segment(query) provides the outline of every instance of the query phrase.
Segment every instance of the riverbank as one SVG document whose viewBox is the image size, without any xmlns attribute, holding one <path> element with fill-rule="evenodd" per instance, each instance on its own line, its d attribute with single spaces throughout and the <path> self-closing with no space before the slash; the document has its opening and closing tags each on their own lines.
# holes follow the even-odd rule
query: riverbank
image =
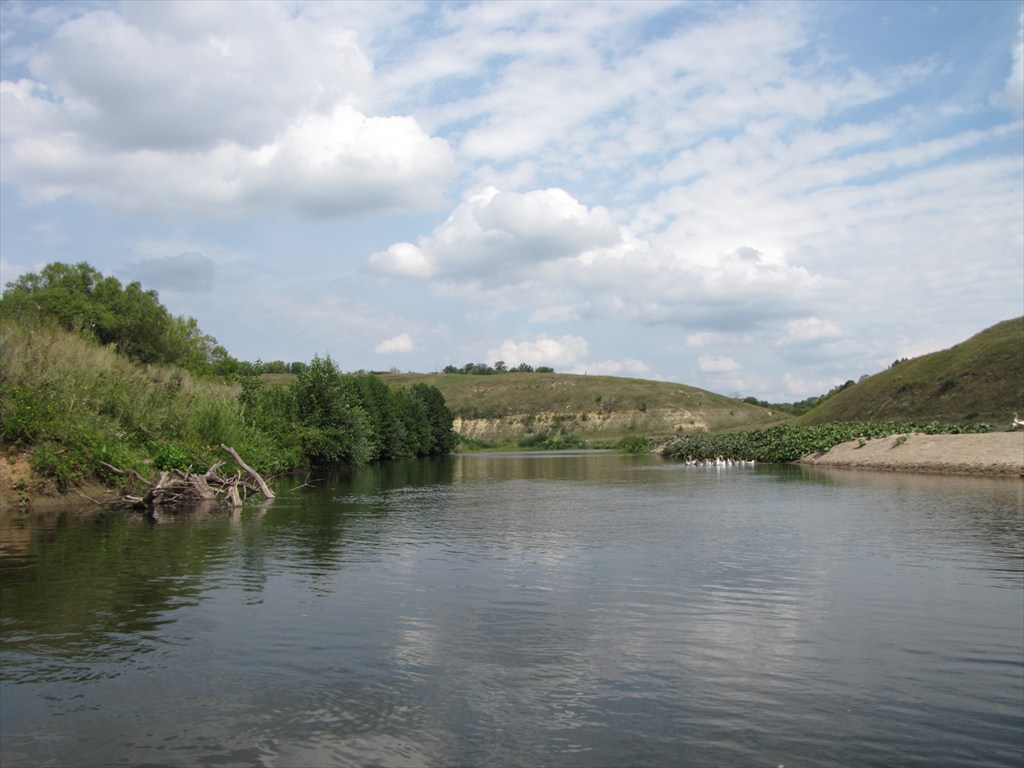
<svg viewBox="0 0 1024 768">
<path fill-rule="evenodd" d="M 805 465 L 901 471 L 1008 476 L 1024 476 L 1024 431 L 975 434 L 930 435 L 914 433 L 903 439 L 898 435 L 862 441 L 855 440 L 840 444 L 825 453 L 808 455 L 798 462 Z M 73 489 L 66 495 L 58 493 L 55 485 L 41 483 L 33 476 L 26 453 L 14 450 L 0 452 L 0 510 L 42 507 L 72 503 L 105 504 L 118 499 L 117 491 L 97 485 Z"/>
<path fill-rule="evenodd" d="M 863 441 L 854 440 L 837 445 L 827 452 L 804 457 L 798 463 L 809 465 L 899 471 L 989 475 L 1024 476 L 1024 431 L 975 434 L 957 434 L 929 435 L 916 433 L 904 436 L 897 435 Z"/>
</svg>

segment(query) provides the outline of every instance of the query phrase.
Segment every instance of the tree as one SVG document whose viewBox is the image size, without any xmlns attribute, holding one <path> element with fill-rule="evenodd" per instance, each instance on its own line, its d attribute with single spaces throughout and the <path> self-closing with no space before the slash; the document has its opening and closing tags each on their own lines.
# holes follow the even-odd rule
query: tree
<svg viewBox="0 0 1024 768">
<path fill-rule="evenodd" d="M 213 337 L 203 334 L 194 318 L 173 315 L 160 303 L 157 291 L 145 290 L 138 281 L 124 286 L 115 277 L 107 277 L 85 262 L 72 265 L 55 262 L 44 267 L 39 274 L 29 273 L 8 284 L 0 301 L 0 316 L 13 318 L 23 322 L 53 321 L 66 330 L 85 334 L 104 345 L 111 345 L 131 360 L 145 364 L 175 364 L 199 374 L 219 373 L 229 375 L 238 365 Z"/>
<path fill-rule="evenodd" d="M 362 464 L 373 458 L 372 429 L 364 409 L 352 397 L 336 365 L 328 355 L 324 359 L 316 355 L 307 368 L 294 379 L 291 386 L 300 438 L 304 454 L 313 462 L 319 464 L 341 463 Z"/>
<path fill-rule="evenodd" d="M 445 404 L 444 396 L 436 387 L 422 383 L 416 383 L 410 389 L 410 394 L 422 402 L 426 410 L 426 414 L 430 432 L 430 442 L 427 454 L 444 454 L 450 452 L 455 446 L 457 442 L 457 436 L 452 428 L 453 422 L 452 414 Z"/>
</svg>

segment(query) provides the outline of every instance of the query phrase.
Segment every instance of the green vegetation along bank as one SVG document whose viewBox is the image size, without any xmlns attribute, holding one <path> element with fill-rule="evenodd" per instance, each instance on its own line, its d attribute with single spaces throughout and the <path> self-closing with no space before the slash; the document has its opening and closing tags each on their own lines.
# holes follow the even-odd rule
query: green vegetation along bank
<svg viewBox="0 0 1024 768">
<path fill-rule="evenodd" d="M 873 439 L 894 436 L 906 440 L 914 433 L 934 435 L 939 434 L 983 433 L 991 431 L 993 427 L 984 424 L 962 425 L 935 422 L 923 423 L 897 422 L 834 422 L 813 426 L 782 425 L 765 429 L 725 434 L 695 433 L 674 438 L 661 447 L 663 456 L 691 461 L 705 461 L 720 458 L 768 463 L 784 463 L 797 461 L 811 454 L 826 453 L 837 445 L 853 440 L 866 444 Z"/>
<path fill-rule="evenodd" d="M 894 363 L 888 371 L 837 387 L 794 423 L 792 410 L 667 382 L 556 373 L 548 369 L 472 364 L 440 374 L 343 374 L 329 357 L 275 367 L 273 375 L 253 375 L 267 366 L 237 362 L 190 318 L 173 317 L 159 302 L 156 293 L 105 276 L 85 264 L 54 264 L 9 284 L 0 302 L 0 439 L 7 454 L 31 462 L 32 477 L 16 480 L 25 494 L 41 483 L 62 491 L 86 481 L 117 482 L 104 465 L 151 476 L 157 471 L 189 468 L 197 472 L 224 458 L 218 446 L 231 445 L 260 473 L 271 475 L 317 464 L 365 462 L 446 453 L 460 441 L 469 450 L 502 447 L 534 449 L 610 447 L 639 452 L 659 446 L 667 456 L 696 460 L 722 457 L 784 463 L 852 441 L 896 434 L 987 431 L 986 419 L 1002 428 L 1014 410 L 1024 412 L 1024 317 L 1001 323 L 946 351 Z"/>
<path fill-rule="evenodd" d="M 39 484 L 61 492 L 87 481 L 116 485 L 120 478 L 104 469 L 103 463 L 151 478 L 158 470 L 187 469 L 198 472 L 225 458 L 218 446 L 229 445 L 262 474 L 272 475 L 315 464 L 341 462 L 355 463 L 449 452 L 455 443 L 451 416 L 438 389 L 422 384 L 393 391 L 374 375 L 343 375 L 330 358 L 316 358 L 286 387 L 263 387 L 256 378 L 237 384 L 197 375 L 175 365 L 137 363 L 89 336 L 64 330 L 46 322 L 24 323 L 0 317 L 0 438 L 6 450 L 28 456 L 35 477 L 15 490 L 27 496 L 40 491 Z"/>
</svg>

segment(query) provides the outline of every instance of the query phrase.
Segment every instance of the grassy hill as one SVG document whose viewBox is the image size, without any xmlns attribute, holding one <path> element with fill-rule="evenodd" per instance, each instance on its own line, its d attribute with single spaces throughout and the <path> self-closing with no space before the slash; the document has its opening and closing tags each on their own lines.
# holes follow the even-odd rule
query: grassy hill
<svg viewBox="0 0 1024 768">
<path fill-rule="evenodd" d="M 550 373 L 507 373 L 488 375 L 399 373 L 383 375 L 384 381 L 397 388 L 420 382 L 429 383 L 440 390 L 455 418 L 455 428 L 465 438 L 490 443 L 511 443 L 541 435 L 575 435 L 592 443 L 611 443 L 628 436 L 659 437 L 695 429 L 718 431 L 760 428 L 787 417 L 783 414 L 690 386 L 673 383 L 617 377 Z"/>
<path fill-rule="evenodd" d="M 1024 414 L 1024 316 L 999 323 L 948 349 L 896 363 L 887 370 L 866 378 L 834 395 L 797 420 L 798 424 L 812 425 L 833 421 L 885 421 L 889 420 L 988 423 L 995 425 L 1009 425 L 1015 411 Z"/>
</svg>

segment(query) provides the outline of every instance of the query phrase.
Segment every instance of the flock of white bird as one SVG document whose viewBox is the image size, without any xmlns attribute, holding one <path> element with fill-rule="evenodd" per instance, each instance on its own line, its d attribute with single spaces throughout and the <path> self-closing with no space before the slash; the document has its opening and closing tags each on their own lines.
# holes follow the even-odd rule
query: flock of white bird
<svg viewBox="0 0 1024 768">
<path fill-rule="evenodd" d="M 686 464 L 689 466 L 710 467 L 724 468 L 727 467 L 753 466 L 757 463 L 753 460 L 741 460 L 725 458 L 721 456 L 714 459 L 701 460 L 693 459 L 687 460 Z"/>
</svg>

